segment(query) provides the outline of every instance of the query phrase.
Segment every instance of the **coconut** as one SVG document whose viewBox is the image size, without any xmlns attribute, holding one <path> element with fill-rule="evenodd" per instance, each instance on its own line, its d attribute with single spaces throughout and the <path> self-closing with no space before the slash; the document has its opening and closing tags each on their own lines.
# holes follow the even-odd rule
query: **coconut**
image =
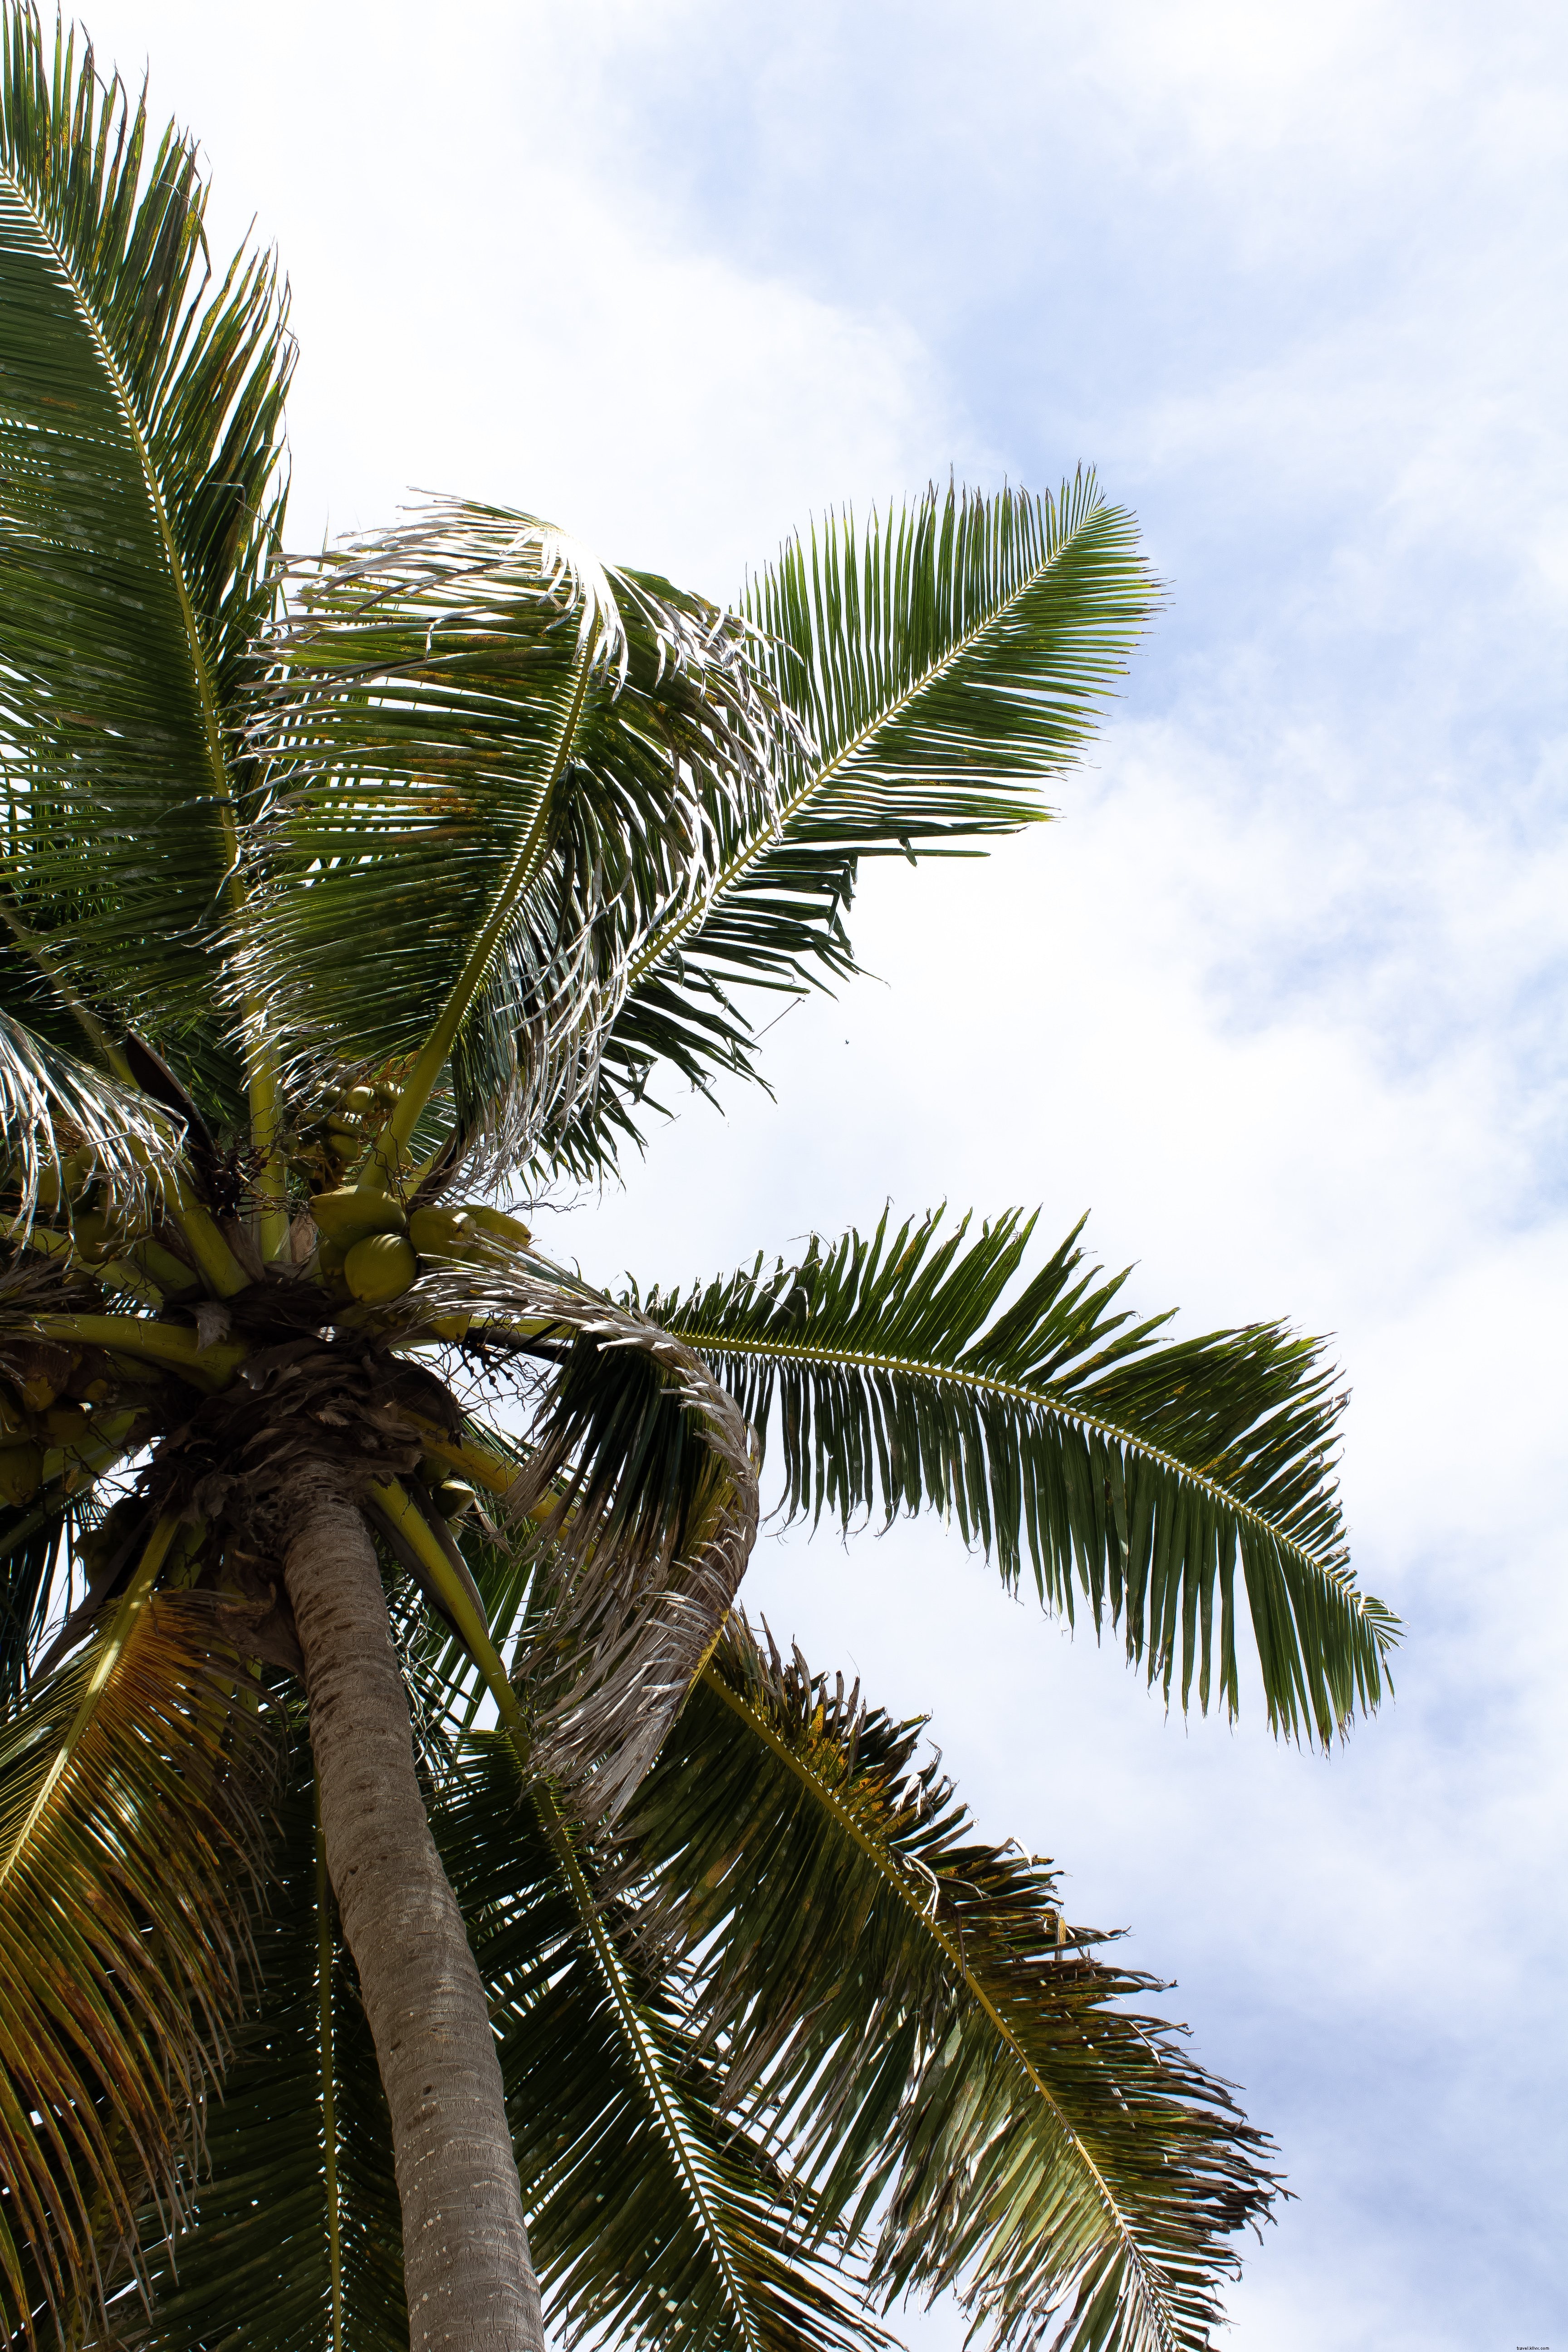
<svg viewBox="0 0 1568 2352">
<path fill-rule="evenodd" d="M 403 1234 L 407 1223 L 402 1203 L 387 1193 L 347 1187 L 315 1194 L 310 1203 L 310 1214 L 323 1239 L 345 1252 L 364 1236 L 374 1234 Z"/>
<path fill-rule="evenodd" d="M 345 1278 L 353 1296 L 367 1303 L 382 1303 L 396 1297 L 408 1289 L 417 1276 L 418 1265 L 413 1246 L 399 1233 L 381 1232 L 366 1235 L 349 1248 L 342 1265 Z"/>
<path fill-rule="evenodd" d="M 435 1206 L 416 1207 L 408 1221 L 408 1240 L 421 1257 L 461 1257 L 472 1241 L 474 1230 L 471 1213 L 466 1210 Z"/>
<path fill-rule="evenodd" d="M 519 1220 L 493 1208 L 476 1205 L 466 1212 L 476 1228 L 482 1232 L 509 1242 L 520 1250 L 528 1248 L 531 1239 L 531 1230 Z"/>
</svg>

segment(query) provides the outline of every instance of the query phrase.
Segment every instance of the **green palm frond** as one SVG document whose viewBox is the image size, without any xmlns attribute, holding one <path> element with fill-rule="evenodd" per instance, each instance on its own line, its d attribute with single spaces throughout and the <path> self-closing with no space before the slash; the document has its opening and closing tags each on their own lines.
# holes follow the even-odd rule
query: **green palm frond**
<svg viewBox="0 0 1568 2352">
<path fill-rule="evenodd" d="M 856 968 L 843 919 L 864 858 L 974 854 L 976 845 L 1048 814 L 1040 788 L 1080 753 L 1153 605 L 1154 583 L 1138 553 L 1132 517 L 1105 503 L 1091 475 L 1079 475 L 1057 498 L 937 490 L 858 530 L 852 519 L 829 520 L 752 582 L 745 603 L 782 704 L 798 723 L 795 741 L 783 741 L 777 808 L 712 804 L 719 862 L 711 890 L 673 914 L 637 948 L 627 998 L 605 1046 L 603 1082 L 595 1109 L 555 1139 L 562 1154 L 584 1168 L 637 1129 L 637 1108 L 660 1063 L 700 1087 L 726 1068 L 752 1071 L 756 1039 L 732 992 L 740 985 L 792 992 L 851 974 Z"/>
<path fill-rule="evenodd" d="M 268 1860 L 268 1890 L 254 1924 L 258 1987 L 234 2035 L 235 2052 L 208 2119 L 187 2222 L 171 2243 L 154 2210 L 143 2215 L 143 2266 L 152 2315 L 126 2298 L 127 2329 L 146 2352 L 406 2352 L 409 2328 L 404 2297 L 398 2203 L 385 2103 L 352 1966 L 318 1863 L 309 1756 L 300 1738 Z M 337 2215 L 339 2296 L 334 2327 L 332 2212 Z M 321 1965 L 324 1924 L 330 2006 L 322 2011 Z"/>
<path fill-rule="evenodd" d="M 1125 1276 L 1108 1280 L 1084 1263 L 1076 1231 L 1008 1303 L 1035 1223 L 1009 1213 L 969 1240 L 967 1219 L 943 1232 L 941 1216 L 811 1247 L 800 1264 L 752 1269 L 683 1296 L 653 1292 L 639 1308 L 707 1358 L 758 1428 L 771 1424 L 783 1456 L 788 1510 L 817 1519 L 879 1509 L 887 1519 L 928 1504 L 955 1517 L 963 1538 L 994 1554 L 1009 1584 L 1029 1565 L 1044 1601 L 1072 1618 L 1077 1591 L 1125 1628 L 1128 1654 L 1187 1704 L 1194 1683 L 1205 1710 L 1215 1685 L 1232 1713 L 1238 1703 L 1236 1572 L 1238 1562 L 1272 1726 L 1324 1741 L 1380 1698 L 1396 1622 L 1380 1602 L 1358 1591 L 1348 1565 L 1331 1452 L 1342 1402 L 1320 1344 L 1268 1323 L 1178 1342 L 1158 1337 L 1164 1317 L 1135 1324 L 1116 1304 Z"/>
<path fill-rule="evenodd" d="M 807 2352 L 877 2345 L 881 2339 L 852 2285 L 801 2245 L 793 2187 L 759 2142 L 715 2106 L 713 2069 L 700 2061 L 677 1989 L 662 1980 L 656 1954 L 638 1948 L 634 1919 L 596 1878 L 542 1788 L 520 1806 L 514 1763 L 501 1738 L 482 1735 L 444 1801 L 437 1824 L 449 1876 L 476 1927 L 476 1954 L 491 1994 L 533 2251 L 552 2327 L 569 2341 L 685 2348 L 685 2352 Z"/>
<path fill-rule="evenodd" d="M 89 46 L 74 69 L 74 33 L 47 48 L 36 7 L 7 5 L 2 157 L 67 266 L 144 439 L 148 466 L 222 702 L 248 657 L 252 637 L 270 610 L 283 508 L 283 406 L 296 356 L 287 328 L 288 298 L 270 254 L 238 252 L 216 282 L 205 235 L 206 186 L 197 173 L 195 142 L 171 122 L 153 144 L 144 100 L 132 110 L 118 79 L 97 83 Z"/>
<path fill-rule="evenodd" d="M 272 264 L 242 255 L 210 297 L 195 149 L 171 127 L 153 152 L 143 103 L 132 110 L 117 81 L 105 88 L 62 35 L 51 61 L 34 10 L 7 6 L 0 43 L 0 730 L 8 785 L 6 898 L 11 910 L 79 995 L 158 1033 L 210 1013 L 214 1002 L 207 952 L 220 891 L 235 863 L 236 828 L 225 754 L 226 705 L 268 599 L 282 496 L 277 486 L 282 399 L 292 359 Z"/>
<path fill-rule="evenodd" d="M 322 1040 L 341 1062 L 415 1067 L 394 1131 L 402 1143 L 449 1053 L 457 1119 L 465 1135 L 489 1131 L 499 1164 L 512 1165 L 547 1117 L 563 1118 L 594 1079 L 600 1034 L 618 1003 L 635 941 L 707 887 L 716 849 L 709 807 L 766 803 L 777 717 L 742 629 L 700 601 L 639 575 L 609 572 L 553 527 L 496 509 L 434 503 L 394 530 L 334 550 L 297 576 L 295 605 L 270 644 L 274 674 L 258 700 L 249 742 L 270 769 L 272 801 L 256 845 L 275 880 L 247 937 L 257 982 L 305 1054 Z M 374 939 L 374 960 L 348 951 L 348 941 Z"/>
<path fill-rule="evenodd" d="M 0 2327 L 14 2337 L 47 2308 L 68 2335 L 69 2315 L 96 2306 L 116 2247 L 134 2244 L 137 2208 L 149 2189 L 168 2219 L 181 2205 L 206 2083 L 223 2060 L 248 1969 L 243 1891 L 258 1854 L 252 1765 L 257 1720 L 243 1666 L 215 1638 L 211 1607 L 194 1597 L 151 1593 L 174 1528 L 165 1524 L 103 1633 L 0 1731 Z"/>
<path fill-rule="evenodd" d="M 1158 2021 L 1125 2007 L 1160 1987 L 1099 1957 L 1105 1937 L 1064 1925 L 1055 1878 L 1011 1847 L 984 1846 L 935 1763 L 916 1768 L 917 1724 L 896 1724 L 795 1660 L 764 1656 L 743 1626 L 731 1626 L 643 1792 L 627 1832 L 632 1856 L 680 1924 L 694 1969 L 689 2002 L 722 2074 L 725 2106 L 747 2122 L 764 2118 L 818 2196 L 817 2218 L 870 2232 L 869 2279 L 885 2308 L 910 2292 L 958 2291 L 996 2345 L 1049 2340 L 1063 2352 L 1174 2352 L 1208 2344 L 1217 2280 L 1236 2266 L 1226 2238 L 1266 2211 L 1275 2186 L 1259 2163 L 1266 2143 Z"/>
</svg>

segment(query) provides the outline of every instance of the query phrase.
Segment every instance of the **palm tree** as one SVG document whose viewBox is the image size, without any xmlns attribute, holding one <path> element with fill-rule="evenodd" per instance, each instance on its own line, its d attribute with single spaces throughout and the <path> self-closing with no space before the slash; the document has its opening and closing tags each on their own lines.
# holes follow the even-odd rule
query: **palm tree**
<svg viewBox="0 0 1568 2352">
<path fill-rule="evenodd" d="M 1243 1617 L 1276 1729 L 1325 1744 L 1379 1697 L 1392 1621 L 1347 1570 L 1330 1454 L 1338 1400 L 1318 1347 L 1271 1323 L 1181 1341 L 1130 1317 L 1072 1236 L 1041 1262 L 1027 1217 L 888 1223 L 689 1291 L 598 1291 L 491 1203 L 611 1171 L 668 1086 L 755 1075 L 747 989 L 796 992 L 854 973 L 845 919 L 861 860 L 965 852 L 1043 815 L 1042 788 L 1079 751 L 1151 604 L 1131 521 L 1080 476 L 1054 498 L 943 494 L 788 545 L 734 614 L 588 554 L 529 517 L 446 502 L 300 564 L 283 559 L 287 293 L 266 255 L 210 272 L 194 149 L 5 0 L 0 128 L 0 677 L 8 828 L 0 1007 L 7 1204 L 0 1277 L 0 2335 L 64 2347 L 540 2347 L 541 2285 L 567 2336 L 673 2347 L 875 2346 L 892 2301 L 955 2287 L 997 2340 L 1164 2348 L 1204 2344 L 1233 2233 L 1274 2195 L 1264 2138 L 1141 2004 L 1150 1987 L 1064 1916 L 1049 1866 L 981 1840 L 907 1724 L 774 1646 L 738 1609 L 767 1444 L 787 1512 L 817 1522 L 935 1508 L 1052 1609 L 1116 1622 L 1152 1684 L 1235 1709 Z"/>
</svg>

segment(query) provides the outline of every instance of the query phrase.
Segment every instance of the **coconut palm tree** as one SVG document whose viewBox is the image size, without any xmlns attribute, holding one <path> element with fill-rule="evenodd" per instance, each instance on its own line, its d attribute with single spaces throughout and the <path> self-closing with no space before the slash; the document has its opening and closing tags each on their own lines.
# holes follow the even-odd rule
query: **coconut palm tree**
<svg viewBox="0 0 1568 2352">
<path fill-rule="evenodd" d="M 1115 1622 L 1152 1685 L 1235 1708 L 1244 1625 L 1275 1727 L 1325 1743 L 1379 1697 L 1392 1622 L 1348 1572 L 1330 1457 L 1338 1398 L 1317 1346 L 1272 1323 L 1184 1341 L 1129 1315 L 1073 1236 L 1044 1256 L 1026 1216 L 887 1223 L 702 1286 L 613 1294 L 549 1260 L 499 1202 L 603 1176 L 657 1115 L 659 1089 L 754 1076 L 757 997 L 851 977 L 846 917 L 861 860 L 966 852 L 1030 822 L 1086 737 L 1151 604 L 1131 520 L 1079 476 L 1056 498 L 941 494 L 788 544 L 734 613 L 591 556 L 537 520 L 451 501 L 292 565 L 283 554 L 287 292 L 265 254 L 210 270 L 193 147 L 5 0 L 0 140 L 0 687 L 8 827 L 0 980 L 6 1206 L 0 1276 L 0 2335 L 53 2346 L 539 2347 L 543 2299 L 569 2336 L 673 2347 L 875 2346 L 892 2302 L 954 2288 L 997 2340 L 1165 2348 L 1205 2343 L 1233 2236 L 1275 2193 L 1263 2138 L 1142 2004 L 1150 1986 L 1064 1915 L 1049 1866 L 980 1838 L 907 1724 L 774 1645 L 738 1606 L 766 1464 L 788 1512 L 816 1523 L 934 1508 L 1052 1609 Z"/>
</svg>

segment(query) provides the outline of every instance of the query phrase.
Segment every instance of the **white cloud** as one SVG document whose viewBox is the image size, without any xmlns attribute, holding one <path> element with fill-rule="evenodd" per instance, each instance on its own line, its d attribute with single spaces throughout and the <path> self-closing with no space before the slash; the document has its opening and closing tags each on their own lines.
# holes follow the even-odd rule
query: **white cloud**
<svg viewBox="0 0 1568 2352">
<path fill-rule="evenodd" d="M 96 12 L 100 54 L 153 58 L 154 108 L 176 108 L 205 141 L 220 236 L 238 239 L 255 209 L 262 235 L 278 236 L 292 281 L 302 361 L 290 409 L 295 542 L 386 521 L 414 486 L 468 494 L 547 513 L 616 560 L 649 564 L 724 599 L 794 525 L 848 491 L 877 497 L 964 453 L 945 389 L 918 335 L 890 309 L 837 303 L 689 246 L 656 197 L 608 172 L 592 128 L 608 37 L 584 18 L 580 40 L 564 40 L 544 12 L 482 5 L 442 25 L 415 7 L 281 5 L 268 11 L 268 44 L 237 81 L 210 8 L 182 0 L 121 0 Z"/>
</svg>

